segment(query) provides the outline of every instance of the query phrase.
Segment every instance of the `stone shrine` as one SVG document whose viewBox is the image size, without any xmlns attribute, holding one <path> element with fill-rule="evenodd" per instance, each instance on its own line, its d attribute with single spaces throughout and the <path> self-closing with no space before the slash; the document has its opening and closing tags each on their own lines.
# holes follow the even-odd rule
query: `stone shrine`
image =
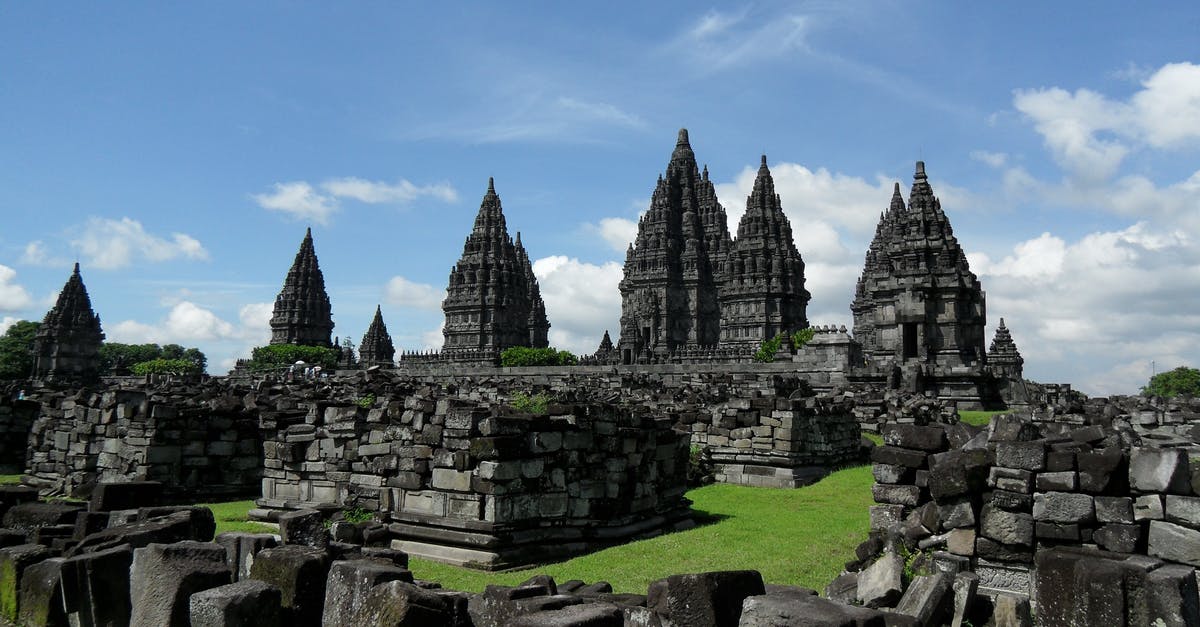
<svg viewBox="0 0 1200 627">
<path fill-rule="evenodd" d="M 865 358 L 880 365 L 914 363 L 948 367 L 981 366 L 985 363 L 984 330 L 986 319 L 985 296 L 977 277 L 970 271 L 966 257 L 927 179 L 923 162 L 918 160 L 907 207 L 897 182 L 889 209 L 882 215 L 873 240 L 867 253 L 863 272 L 857 284 L 852 305 L 855 339 L 862 344 Z"/>
<path fill-rule="evenodd" d="M 504 349 L 517 346 L 546 347 L 549 326 L 539 288 L 527 254 L 518 237 L 515 243 L 508 233 L 500 199 L 495 191 L 493 179 L 489 178 L 488 188 L 459 261 L 451 270 L 443 310 L 445 315 L 443 357 L 451 361 L 494 361 Z"/>
<path fill-rule="evenodd" d="M 721 309 L 721 345 L 747 344 L 755 348 L 780 333 L 789 334 L 808 327 L 806 309 L 811 294 L 805 289 L 804 262 L 795 246 L 789 221 L 784 213 L 764 154 L 751 195 L 747 198 L 746 209 L 739 223 L 737 237 L 723 263 L 719 292 Z"/>
<path fill-rule="evenodd" d="M 700 172 L 685 128 L 681 129 L 664 177 L 660 175 L 647 213 L 640 218 L 637 236 L 627 249 L 623 280 L 620 284 L 622 303 L 621 327 L 618 348 L 623 363 L 632 363 L 652 353 L 664 355 L 686 346 L 714 346 L 720 341 L 720 310 L 718 292 L 720 260 L 732 244 L 728 231 L 725 211 L 719 202 L 706 168 Z"/>
<path fill-rule="evenodd" d="M 383 319 L 380 308 L 377 304 L 377 309 L 359 348 L 359 359 L 363 368 L 374 366 L 393 367 L 395 351 L 394 346 Z"/>
<path fill-rule="evenodd" d="M 1024 360 L 1011 336 L 1003 318 L 1001 318 L 988 351 L 987 358 L 988 364 L 994 373 L 1013 380 L 1021 380 L 1023 376 L 1023 366 Z"/>
<path fill-rule="evenodd" d="M 332 347 L 331 334 L 334 324 L 331 318 L 331 306 L 314 248 L 311 229 L 306 229 L 306 234 L 285 279 L 283 287 L 276 299 L 270 324 L 272 332 L 271 344 L 290 344 Z"/>
<path fill-rule="evenodd" d="M 34 377 L 48 381 L 61 380 L 92 380 L 98 377 L 100 369 L 99 351 L 105 336 L 101 328 L 100 317 L 93 312 L 88 293 L 81 277 L 79 264 L 75 263 L 73 272 L 61 291 L 53 308 L 49 310 L 38 329 L 34 344 Z"/>
</svg>

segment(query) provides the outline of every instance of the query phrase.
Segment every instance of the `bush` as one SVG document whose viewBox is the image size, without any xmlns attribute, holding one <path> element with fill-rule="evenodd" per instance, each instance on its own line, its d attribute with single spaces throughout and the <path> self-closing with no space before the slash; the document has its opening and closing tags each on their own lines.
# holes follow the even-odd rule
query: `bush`
<svg viewBox="0 0 1200 627">
<path fill-rule="evenodd" d="M 537 415 L 545 414 L 550 400 L 550 397 L 543 393 L 531 395 L 527 393 L 518 391 L 513 394 L 510 401 L 510 406 L 517 411 Z"/>
<path fill-rule="evenodd" d="M 105 342 L 100 349 L 101 367 L 104 374 L 121 374 L 132 373 L 132 367 L 136 364 L 157 360 L 182 360 L 192 363 L 198 372 L 204 371 L 207 365 L 207 357 L 197 348 L 186 348 L 177 344 L 169 344 L 162 346 L 153 343 L 141 344 L 127 344 L 115 342 Z"/>
<path fill-rule="evenodd" d="M 336 368 L 338 353 L 337 349 L 314 346 L 307 346 L 287 344 L 273 344 L 254 348 L 249 366 L 251 370 L 277 369 L 286 367 L 301 361 L 311 366 L 320 366 L 325 369 L 332 369 Z"/>
<path fill-rule="evenodd" d="M 774 361 L 776 355 L 782 344 L 783 335 L 780 335 L 764 341 L 759 349 L 753 357 L 754 362 L 766 363 L 770 363 Z"/>
<path fill-rule="evenodd" d="M 1152 377 L 1146 386 L 1142 388 L 1142 394 L 1148 396 L 1173 397 L 1179 395 L 1200 396 L 1200 369 L 1181 366 L 1173 370 L 1157 374 Z"/>
<path fill-rule="evenodd" d="M 155 359 L 134 364 L 129 369 L 132 374 L 140 376 L 152 374 L 170 374 L 174 375 L 197 374 L 203 371 L 194 362 L 184 359 Z"/>
<path fill-rule="evenodd" d="M 791 337 L 792 345 L 794 349 L 798 350 L 808 343 L 815 335 L 816 331 L 814 327 L 809 327 L 795 332 Z"/>
<path fill-rule="evenodd" d="M 33 346 L 40 323 L 21 320 L 11 325 L 0 339 L 0 379 L 20 379 L 30 376 L 34 365 Z"/>
<path fill-rule="evenodd" d="M 565 366 L 574 365 L 578 362 L 577 357 L 568 351 L 562 351 L 551 348 L 510 347 L 501 353 L 501 367 Z"/>
</svg>

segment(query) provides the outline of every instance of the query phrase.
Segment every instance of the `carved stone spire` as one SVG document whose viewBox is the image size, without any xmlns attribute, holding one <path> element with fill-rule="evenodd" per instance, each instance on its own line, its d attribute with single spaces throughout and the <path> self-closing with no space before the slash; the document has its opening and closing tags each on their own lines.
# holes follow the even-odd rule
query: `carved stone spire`
<svg viewBox="0 0 1200 627">
<path fill-rule="evenodd" d="M 373 319 L 364 335 L 359 348 L 359 359 L 363 367 L 369 367 L 375 365 L 389 368 L 393 366 L 395 351 L 393 343 L 382 317 L 381 309 L 378 305 Z"/>
<path fill-rule="evenodd" d="M 528 346 L 536 340 L 543 348 L 549 325 L 545 320 L 545 311 L 528 256 L 522 246 L 518 247 L 508 233 L 500 199 L 496 193 L 493 180 L 489 179 L 488 189 L 484 196 L 471 233 L 465 242 L 462 257 L 451 270 L 443 309 L 445 316 L 443 354 L 449 359 L 478 360 L 481 354 L 496 356 L 504 349 L 515 346 Z"/>
<path fill-rule="evenodd" d="M 79 264 L 75 263 L 73 271 L 59 295 L 54 305 L 45 316 L 37 332 L 34 343 L 34 377 L 50 381 L 88 381 L 98 379 L 100 368 L 99 351 L 105 336 L 102 331 L 99 316 L 94 313 L 86 288 L 81 277 Z"/>
<path fill-rule="evenodd" d="M 928 364 L 952 367 L 982 365 L 986 359 L 984 352 L 985 296 L 977 277 L 970 271 L 966 257 L 929 183 L 923 162 L 917 162 L 907 208 L 896 186 L 887 212 L 882 216 L 865 259 L 863 272 L 858 281 L 852 306 L 855 339 L 862 343 L 865 356 L 877 362 L 894 363 L 913 360 Z"/>
<path fill-rule="evenodd" d="M 609 331 L 606 328 L 602 339 L 596 352 L 597 356 L 610 354 L 614 350 L 614 346 L 610 337 Z"/>
<path fill-rule="evenodd" d="M 1018 380 L 1023 378 L 1023 365 L 1024 361 L 1007 327 L 1003 318 L 1001 318 L 990 346 L 987 356 L 988 362 L 993 371 L 1009 378 Z"/>
<path fill-rule="evenodd" d="M 272 331 L 271 344 L 292 344 L 331 347 L 331 335 L 334 324 L 331 318 L 331 306 L 314 248 L 310 227 L 306 233 L 292 265 L 286 276 L 282 289 L 276 299 L 270 324 Z"/>
<path fill-rule="evenodd" d="M 681 129 L 665 173 L 658 178 L 647 213 L 640 218 L 638 233 L 628 252 L 621 284 L 622 306 L 620 345 L 623 360 L 630 360 L 647 351 L 665 354 L 685 345 L 715 345 L 719 338 L 720 314 L 717 293 L 719 260 L 730 241 L 725 211 L 718 202 L 713 184 L 698 168 L 686 129 Z"/>
<path fill-rule="evenodd" d="M 789 220 L 785 215 L 764 155 L 751 193 L 746 202 L 746 210 L 738 224 L 738 234 L 724 260 L 720 293 L 721 311 L 721 340 L 724 345 L 756 345 L 781 333 L 789 334 L 807 327 L 806 308 L 811 294 L 805 289 L 804 262 L 795 246 Z"/>
</svg>

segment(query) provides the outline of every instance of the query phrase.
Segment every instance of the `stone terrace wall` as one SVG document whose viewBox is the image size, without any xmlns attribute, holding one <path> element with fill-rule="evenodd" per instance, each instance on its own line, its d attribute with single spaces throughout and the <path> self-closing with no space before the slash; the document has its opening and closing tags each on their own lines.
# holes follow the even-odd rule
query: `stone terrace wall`
<svg viewBox="0 0 1200 627">
<path fill-rule="evenodd" d="M 286 408 L 262 413 L 262 424 L 266 435 L 262 507 L 278 510 L 329 505 L 376 510 L 392 522 L 391 529 L 405 551 L 439 560 L 491 568 L 548 560 L 690 523 L 685 493 L 689 440 L 663 419 L 645 410 L 591 403 L 549 406 L 547 416 L 514 414 L 505 405 L 430 386 L 415 386 L 408 380 L 383 380 L 362 387 L 371 403 L 317 402 L 303 412 Z"/>
<path fill-rule="evenodd" d="M 1196 436 L 1197 401 L 1163 405 L 1152 411 L 1127 412 L 1129 408 L 1147 404 L 1144 400 L 1117 399 L 1089 402 L 1073 419 L 1052 423 L 1045 412 L 1036 417 L 1012 415 L 995 417 L 989 428 L 974 435 L 969 427 L 898 425 L 883 429 L 885 446 L 873 450 L 876 506 L 871 507 L 871 528 L 881 530 L 897 525 L 923 548 L 939 548 L 970 562 L 983 588 L 1032 592 L 1035 551 L 1055 547 L 1092 547 L 1116 553 L 1147 555 L 1191 566 L 1200 566 L 1200 462 Z"/>
<path fill-rule="evenodd" d="M 38 405 L 32 401 L 14 399 L 15 391 L 3 391 L 3 395 L 0 399 L 0 474 L 15 474 L 24 470 L 27 442 L 30 428 L 38 412 Z"/>
<path fill-rule="evenodd" d="M 28 434 L 27 482 L 51 494 L 86 495 L 97 481 L 160 481 L 165 487 L 166 497 L 191 501 L 229 498 L 257 494 L 260 483 L 262 451 L 256 416 L 243 408 L 239 391 L 213 381 L 203 386 L 177 385 L 166 387 L 134 386 L 67 392 L 47 389 L 30 392 L 29 399 L 40 404 L 39 414 Z"/>
</svg>

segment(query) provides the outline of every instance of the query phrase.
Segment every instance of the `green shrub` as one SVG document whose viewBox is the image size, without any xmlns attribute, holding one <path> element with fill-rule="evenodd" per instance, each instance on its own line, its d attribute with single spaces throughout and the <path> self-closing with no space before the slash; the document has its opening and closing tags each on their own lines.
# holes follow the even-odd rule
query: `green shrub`
<svg viewBox="0 0 1200 627">
<path fill-rule="evenodd" d="M 577 357 L 568 351 L 550 348 L 511 347 L 501 352 L 501 366 L 506 367 L 566 366 L 575 365 L 578 361 Z"/>
<path fill-rule="evenodd" d="M 518 391 L 513 394 L 510 400 L 510 406 L 517 411 L 537 415 L 545 414 L 551 397 L 543 393 L 538 393 L 533 395 L 523 392 Z"/>
<path fill-rule="evenodd" d="M 193 364 L 198 372 L 204 371 L 207 365 L 207 357 L 198 348 L 186 348 L 178 344 L 159 345 L 150 343 L 144 344 L 126 344 L 115 342 L 106 342 L 100 347 L 101 368 L 104 373 L 117 375 L 131 373 L 134 365 L 155 360 L 182 360 Z"/>
<path fill-rule="evenodd" d="M 249 366 L 251 370 L 277 369 L 289 366 L 301 361 L 311 366 L 320 366 L 326 369 L 332 369 L 336 368 L 338 353 L 337 349 L 314 346 L 307 346 L 288 344 L 275 344 L 254 348 L 252 352 L 252 358 Z"/>
<path fill-rule="evenodd" d="M 808 343 L 815 335 L 816 331 L 814 327 L 809 327 L 795 332 L 791 337 L 792 345 L 794 349 L 798 350 Z"/>
<path fill-rule="evenodd" d="M 360 507 L 346 508 L 342 512 L 342 519 L 351 523 L 358 523 L 373 520 L 374 514 L 370 511 Z"/>
<path fill-rule="evenodd" d="M 173 375 L 198 374 L 203 370 L 193 361 L 185 359 L 166 359 L 160 358 L 133 364 L 129 369 L 133 375 L 142 376 L 152 374 L 169 374 Z"/>
<path fill-rule="evenodd" d="M 376 400 L 376 396 L 372 393 L 366 395 L 357 399 L 356 404 L 360 407 L 366 409 L 370 409 L 374 404 Z"/>
<path fill-rule="evenodd" d="M 21 320 L 10 326 L 0 338 L 0 379 L 18 379 L 30 376 L 34 365 L 33 350 L 34 343 L 40 323 Z"/>
<path fill-rule="evenodd" d="M 766 363 L 770 363 L 774 361 L 776 355 L 782 344 L 783 335 L 780 335 L 764 341 L 759 349 L 753 357 L 754 362 Z"/>
<path fill-rule="evenodd" d="M 1200 369 L 1181 366 L 1172 370 L 1154 375 L 1142 390 L 1142 394 L 1148 396 L 1173 397 L 1179 395 L 1200 396 Z"/>
</svg>

